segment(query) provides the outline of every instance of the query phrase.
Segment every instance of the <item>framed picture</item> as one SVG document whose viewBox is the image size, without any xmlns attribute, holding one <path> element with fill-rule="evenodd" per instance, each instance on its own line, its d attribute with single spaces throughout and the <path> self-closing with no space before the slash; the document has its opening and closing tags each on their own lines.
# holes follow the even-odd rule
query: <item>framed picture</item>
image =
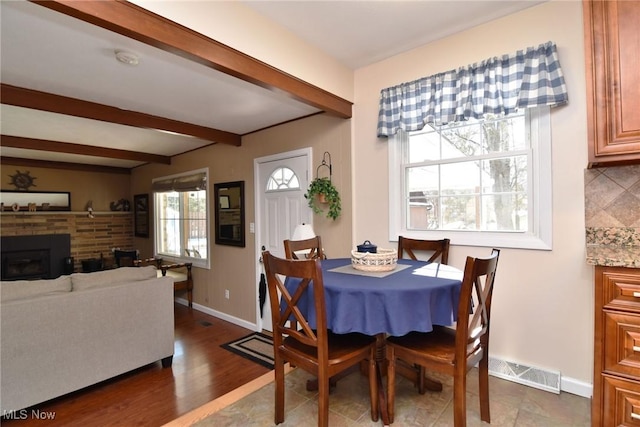
<svg viewBox="0 0 640 427">
<path fill-rule="evenodd" d="M 139 194 L 134 196 L 134 233 L 136 237 L 149 237 L 149 194 Z"/>
<path fill-rule="evenodd" d="M 219 198 L 219 208 L 222 209 L 229 209 L 230 207 L 230 197 L 227 195 L 220 195 Z"/>
</svg>

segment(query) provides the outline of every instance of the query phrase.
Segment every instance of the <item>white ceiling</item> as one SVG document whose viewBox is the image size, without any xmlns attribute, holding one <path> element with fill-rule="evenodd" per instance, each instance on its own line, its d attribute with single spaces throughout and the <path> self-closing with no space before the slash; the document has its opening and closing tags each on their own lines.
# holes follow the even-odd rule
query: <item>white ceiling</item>
<svg viewBox="0 0 640 427">
<path fill-rule="evenodd" d="M 222 130 L 240 135 L 315 113 L 321 110 L 278 93 L 246 82 L 148 45 L 27 1 L 0 1 L 1 38 L 0 77 L 3 84 L 32 89 Z M 246 1 L 242 2 L 353 69 L 373 63 L 429 42 L 534 5 L 543 1 L 390 1 Z M 1 135 L 17 136 L 171 156 L 209 145 L 211 141 L 149 129 L 144 129 L 2 104 L 0 112 Z M 141 161 L 24 149 L 2 146 L 0 156 L 129 168 L 145 163 Z M 140 56 L 140 64 L 134 67 L 115 61 L 114 49 L 132 51 Z"/>
<path fill-rule="evenodd" d="M 288 29 L 302 39 L 319 48 L 354 70 L 374 63 L 456 33 L 541 3 L 549 0 L 352 0 L 348 1 L 308 0 L 297 1 L 285 0 L 243 0 L 244 3 L 271 20 Z"/>
</svg>

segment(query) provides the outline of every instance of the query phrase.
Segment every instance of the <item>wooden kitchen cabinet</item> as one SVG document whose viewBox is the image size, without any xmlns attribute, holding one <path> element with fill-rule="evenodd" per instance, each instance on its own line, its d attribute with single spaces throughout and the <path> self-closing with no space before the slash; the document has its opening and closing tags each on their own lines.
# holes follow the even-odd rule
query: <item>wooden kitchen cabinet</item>
<svg viewBox="0 0 640 427">
<path fill-rule="evenodd" d="M 608 0 L 591 1 L 585 0 L 583 4 L 586 56 L 587 106 L 589 157 L 589 167 L 631 164 L 640 164 L 640 1 Z"/>
<path fill-rule="evenodd" d="M 592 407 L 592 425 L 600 427 L 617 426 L 640 426 L 640 269 L 632 268 L 595 266 L 595 318 L 594 361 L 594 381 Z"/>
</svg>

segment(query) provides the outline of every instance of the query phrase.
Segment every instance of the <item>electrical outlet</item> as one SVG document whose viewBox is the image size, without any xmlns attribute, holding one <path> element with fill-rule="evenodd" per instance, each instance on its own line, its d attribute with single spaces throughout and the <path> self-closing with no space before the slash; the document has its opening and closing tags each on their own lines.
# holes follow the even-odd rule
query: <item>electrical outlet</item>
<svg viewBox="0 0 640 427">
<path fill-rule="evenodd" d="M 229 299 L 230 298 L 230 294 L 228 289 L 225 289 L 225 299 Z"/>
</svg>

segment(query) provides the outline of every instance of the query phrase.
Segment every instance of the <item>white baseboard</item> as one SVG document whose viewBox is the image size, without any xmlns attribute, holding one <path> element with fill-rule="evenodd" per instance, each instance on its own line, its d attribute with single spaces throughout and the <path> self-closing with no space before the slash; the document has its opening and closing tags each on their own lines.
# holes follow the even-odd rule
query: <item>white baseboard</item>
<svg viewBox="0 0 640 427">
<path fill-rule="evenodd" d="M 226 321 L 253 331 L 255 332 L 259 332 L 258 327 L 256 323 L 247 322 L 247 321 L 218 311 L 208 307 L 195 303 L 193 303 L 193 308 L 199 311 L 212 316 Z M 183 305 L 188 306 L 188 302 L 185 298 L 176 297 L 175 301 Z"/>
<path fill-rule="evenodd" d="M 591 398 L 593 394 L 593 383 L 586 383 L 572 378 L 562 377 L 561 380 L 561 391 L 577 395 L 583 397 L 587 398 Z"/>
</svg>

